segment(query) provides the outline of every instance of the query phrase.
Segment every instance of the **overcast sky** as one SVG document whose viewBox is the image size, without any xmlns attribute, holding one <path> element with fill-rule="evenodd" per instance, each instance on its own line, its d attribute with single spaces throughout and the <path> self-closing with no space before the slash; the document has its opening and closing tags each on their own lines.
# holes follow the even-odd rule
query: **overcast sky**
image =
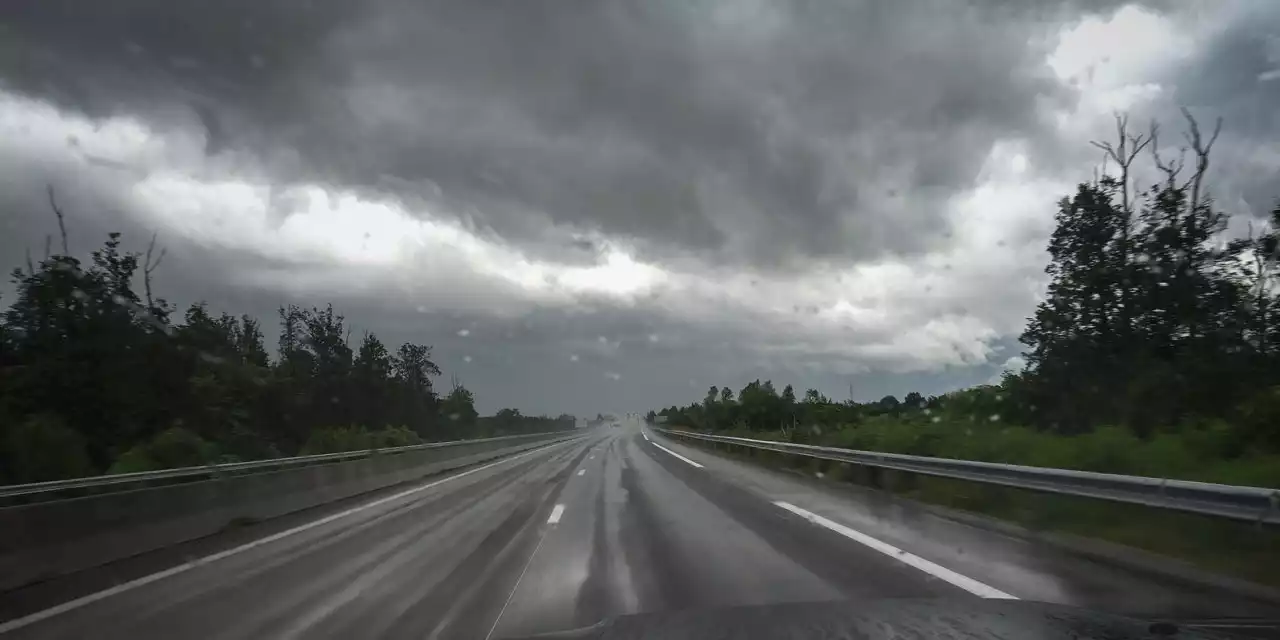
<svg viewBox="0 0 1280 640">
<path fill-rule="evenodd" d="M 1054 202 L 1093 174 L 1115 110 L 1130 111 L 1137 127 L 1161 117 L 1170 146 L 1178 144 L 1176 108 L 1184 104 L 1203 121 L 1227 119 L 1215 160 L 1212 191 L 1238 231 L 1270 208 L 1280 188 L 1280 4 L 1273 0 L 1106 1 L 994 0 L 494 0 L 43 0 L 0 5 L 0 264 L 16 267 L 28 247 L 38 255 L 55 223 L 44 201 L 45 184 L 53 184 L 68 214 L 73 252 L 87 254 L 113 229 L 139 250 L 154 230 L 169 251 L 156 285 L 170 301 L 262 316 L 273 335 L 275 307 L 334 304 L 358 330 L 433 345 L 439 366 L 476 391 L 482 412 L 513 405 L 528 413 L 636 411 L 695 400 L 712 384 L 739 387 L 758 376 L 859 400 L 914 391 L 936 393 L 989 380 L 1018 361 L 1018 337 L 1041 292 Z"/>
</svg>

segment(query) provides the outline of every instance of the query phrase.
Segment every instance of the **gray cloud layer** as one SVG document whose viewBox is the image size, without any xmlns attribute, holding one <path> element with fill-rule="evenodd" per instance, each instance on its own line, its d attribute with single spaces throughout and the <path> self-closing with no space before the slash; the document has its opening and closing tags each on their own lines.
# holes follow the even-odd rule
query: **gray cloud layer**
<svg viewBox="0 0 1280 640">
<path fill-rule="evenodd" d="M 0 6 L 0 87 L 94 117 L 128 114 L 161 129 L 203 132 L 209 156 L 238 152 L 274 183 L 317 182 L 436 205 L 431 210 L 471 218 L 530 256 L 583 265 L 600 260 L 599 235 L 630 240 L 650 259 L 665 263 L 720 264 L 766 273 L 921 255 L 952 243 L 945 202 L 972 186 L 995 140 L 1025 140 L 1037 167 L 1076 171 L 1087 141 L 1059 139 L 1052 122 L 1054 109 L 1069 109 L 1079 94 L 1053 76 L 1044 60 L 1061 26 L 1124 3 L 1107 0 L 1083 2 L 888 2 L 647 0 L 643 1 L 203 0 L 43 0 Z M 697 396 L 707 385 L 773 376 L 840 392 L 852 380 L 860 398 L 917 388 L 927 392 L 988 379 L 998 363 L 926 375 L 859 374 L 839 358 L 807 364 L 750 351 L 732 322 L 723 331 L 685 326 L 652 309 L 598 306 L 591 313 L 545 310 L 515 320 L 415 310 L 418 304 L 335 288 L 330 298 L 357 324 L 389 339 L 434 343 L 445 367 L 482 389 L 481 399 L 551 412 L 669 403 Z M 1280 79 L 1258 80 L 1280 66 L 1276 4 L 1244 1 L 1240 18 L 1169 71 L 1178 102 L 1229 118 L 1220 167 L 1236 178 L 1231 187 L 1255 210 L 1269 206 L 1277 179 L 1273 140 L 1279 132 Z M 44 182 L 65 185 L 75 245 L 85 250 L 108 230 L 121 229 L 141 243 L 148 233 L 128 213 L 123 183 L 84 180 L 80 168 L 0 154 L 0 199 L 9 233 L 0 234 L 0 258 L 15 266 L 28 245 L 38 252 L 51 222 L 42 204 Z M 183 302 L 206 297 L 217 307 L 269 317 L 278 303 L 320 303 L 232 281 L 231 265 L 260 259 L 166 236 L 172 254 L 160 281 Z M 281 221 L 300 204 L 283 189 L 271 199 Z M 1000 361 L 1017 350 L 1007 335 L 1000 338 Z M 994 296 L 971 305 L 1027 304 Z"/>
<path fill-rule="evenodd" d="M 1073 97 L 1052 79 L 1042 60 L 1052 30 L 1071 5 L 1014 7 L 1001 3 L 760 2 L 467 2 L 238 0 L 218 3 L 140 0 L 105 3 L 52 0 L 8 9 L 13 43 L 22 52 L 4 75 L 15 87 L 91 113 L 134 112 L 149 118 L 203 126 L 212 150 L 251 148 L 282 178 L 304 174 L 378 190 L 435 194 L 506 236 L 537 242 L 549 221 L 633 237 L 651 250 L 712 251 L 723 259 L 769 266 L 927 249 L 942 240 L 941 202 L 973 181 L 988 147 L 998 137 L 1038 138 L 1045 125 L 1044 106 Z"/>
</svg>

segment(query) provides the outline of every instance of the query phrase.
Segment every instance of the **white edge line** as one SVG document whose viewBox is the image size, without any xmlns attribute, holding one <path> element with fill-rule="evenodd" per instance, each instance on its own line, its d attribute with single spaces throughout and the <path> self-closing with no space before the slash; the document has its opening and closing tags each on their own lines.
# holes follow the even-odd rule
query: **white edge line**
<svg viewBox="0 0 1280 640">
<path fill-rule="evenodd" d="M 1017 597 L 946 568 L 887 543 L 784 501 L 777 501 L 773 504 L 833 531 L 883 554 L 983 598 L 1017 600 Z"/>
<path fill-rule="evenodd" d="M 421 492 L 447 482 L 541 451 L 547 447 L 540 447 L 524 452 L 420 486 L 330 515 L 242 545 L 191 561 L 148 575 L 18 618 L 0 623 L 0 635 L 76 609 L 92 603 L 187 571 L 302 532 L 398 499 Z"/>
<path fill-rule="evenodd" d="M 651 441 L 647 434 L 644 430 L 641 430 L 642 435 L 646 441 Z"/>
<path fill-rule="evenodd" d="M 585 469 L 581 469 L 583 470 L 579 470 L 577 474 L 579 476 L 583 476 L 585 473 Z"/>
<path fill-rule="evenodd" d="M 556 504 L 552 510 L 547 521 L 548 524 L 558 524 L 566 507 L 562 504 Z"/>
<path fill-rule="evenodd" d="M 703 465 L 692 460 L 661 445 L 651 441 L 654 446 L 687 463 L 697 468 L 703 468 Z"/>
</svg>

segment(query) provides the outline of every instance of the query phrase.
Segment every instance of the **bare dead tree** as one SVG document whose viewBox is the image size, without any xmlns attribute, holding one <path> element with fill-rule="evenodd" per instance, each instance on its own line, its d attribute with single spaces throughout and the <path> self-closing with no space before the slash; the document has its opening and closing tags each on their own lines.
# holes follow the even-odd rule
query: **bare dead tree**
<svg viewBox="0 0 1280 640">
<path fill-rule="evenodd" d="M 1116 143 L 1091 141 L 1091 144 L 1104 151 L 1107 156 L 1119 165 L 1122 208 L 1126 215 L 1132 213 L 1129 191 L 1130 168 L 1138 155 L 1150 142 L 1150 138 L 1141 134 L 1131 135 L 1127 134 L 1128 120 L 1128 115 L 1115 114 L 1116 130 Z"/>
<path fill-rule="evenodd" d="M 1255 281 L 1254 285 L 1255 311 L 1258 320 L 1257 337 L 1259 351 L 1264 354 L 1268 353 L 1269 306 L 1267 294 L 1270 288 L 1270 258 L 1267 254 L 1260 238 L 1255 235 L 1254 223 L 1250 221 L 1248 227 L 1248 246 L 1252 248 L 1253 268 Z"/>
<path fill-rule="evenodd" d="M 1116 126 L 1116 143 L 1091 141 L 1093 145 L 1104 152 L 1104 166 L 1108 158 L 1119 166 L 1119 184 L 1121 192 L 1121 241 L 1119 249 L 1120 267 L 1123 273 L 1128 274 L 1130 267 L 1130 240 L 1133 230 L 1133 208 L 1129 191 L 1130 169 L 1135 159 L 1151 142 L 1151 137 L 1140 134 L 1129 135 L 1128 130 L 1128 116 L 1116 113 L 1114 117 Z M 1131 325 L 1130 316 L 1131 310 L 1129 287 L 1124 285 L 1120 290 L 1121 314 L 1121 328 L 1127 334 Z"/>
<path fill-rule="evenodd" d="M 154 252 L 157 235 L 154 231 L 146 252 L 143 272 L 144 274 L 144 289 L 148 310 L 149 311 L 154 308 L 151 283 L 152 275 L 154 271 L 161 263 L 166 253 L 166 249 L 162 247 L 153 262 L 153 252 Z"/>
<path fill-rule="evenodd" d="M 61 237 L 62 249 L 63 255 L 69 255 L 69 246 L 64 214 L 57 204 L 55 199 L 53 186 L 50 183 L 47 188 L 48 201 L 57 218 Z"/>
<path fill-rule="evenodd" d="M 1220 116 L 1216 120 L 1214 130 L 1207 142 L 1203 139 L 1197 122 L 1188 109 L 1184 107 L 1181 110 L 1188 123 L 1188 130 L 1184 135 L 1196 157 L 1196 169 L 1189 181 L 1191 189 L 1191 195 L 1188 205 L 1193 212 L 1201 203 L 1202 183 L 1209 166 L 1209 154 L 1221 131 L 1223 120 Z"/>
<path fill-rule="evenodd" d="M 1151 151 L 1154 163 L 1159 170 L 1165 174 L 1167 186 L 1172 189 L 1176 187 L 1177 178 L 1185 166 L 1186 147 L 1181 147 L 1176 160 L 1165 161 L 1160 154 L 1159 145 L 1159 128 L 1157 123 L 1153 122 L 1150 128 Z"/>
</svg>

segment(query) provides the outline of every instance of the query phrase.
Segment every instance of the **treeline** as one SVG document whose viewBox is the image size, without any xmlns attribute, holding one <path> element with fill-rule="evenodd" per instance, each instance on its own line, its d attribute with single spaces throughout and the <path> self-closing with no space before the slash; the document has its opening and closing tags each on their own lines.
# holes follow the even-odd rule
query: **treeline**
<svg viewBox="0 0 1280 640">
<path fill-rule="evenodd" d="M 1174 158 L 1160 144 L 1157 127 L 1135 135 L 1119 117 L 1115 142 L 1096 144 L 1108 155 L 1101 176 L 1060 200 L 1049 246 L 1049 286 L 1022 336 L 1027 367 L 1005 375 L 1001 383 L 929 398 L 911 392 L 902 402 L 891 396 L 873 403 L 832 402 L 813 389 L 798 401 L 789 385 L 778 393 L 771 382 L 752 382 L 738 393 L 713 387 L 701 402 L 660 411 L 670 422 L 704 429 L 778 432 L 778 437 L 817 439 L 861 448 L 1128 472 L 1140 472 L 1276 484 L 1280 477 L 1280 292 L 1275 284 L 1280 262 L 1280 206 L 1241 237 L 1226 236 L 1227 215 L 1212 201 L 1206 181 L 1209 155 L 1222 123 L 1206 136 L 1187 113 L 1186 147 Z M 1160 179 L 1141 189 L 1132 184 L 1144 158 Z"/>
<path fill-rule="evenodd" d="M 508 408 L 491 417 L 478 416 L 472 392 L 456 383 L 441 397 L 434 382 L 441 374 L 428 345 L 406 343 L 392 349 L 368 331 L 353 341 L 346 319 L 331 308 L 280 308 L 278 349 L 273 357 L 265 348 L 262 324 L 254 317 L 211 312 L 204 303 L 193 304 L 179 316 L 175 307 L 152 293 L 151 276 L 163 257 L 152 244 L 144 254 L 122 251 L 120 235 L 114 233 L 86 264 L 70 254 L 61 213 L 54 207 L 62 234 L 62 251 L 12 271 L 15 298 L 0 317 L 0 483 L 17 483 L 161 468 L 574 428 L 574 416 L 530 417 Z"/>
</svg>

